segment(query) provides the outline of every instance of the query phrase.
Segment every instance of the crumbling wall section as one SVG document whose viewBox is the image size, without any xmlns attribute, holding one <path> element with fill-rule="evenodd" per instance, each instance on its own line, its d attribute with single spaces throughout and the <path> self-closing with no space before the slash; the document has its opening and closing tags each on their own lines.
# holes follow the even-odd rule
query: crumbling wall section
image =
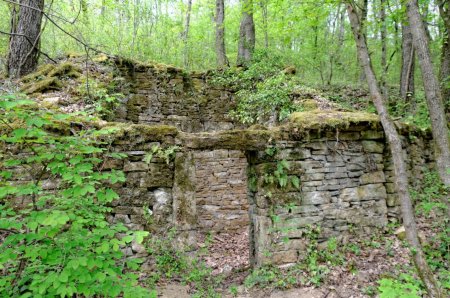
<svg viewBox="0 0 450 298">
<path fill-rule="evenodd" d="M 117 64 L 126 81 L 130 84 L 129 91 L 116 113 L 116 120 L 119 121 L 155 125 L 165 124 L 174 126 L 185 132 L 216 131 L 234 129 L 236 125 L 229 116 L 229 112 L 234 103 L 232 91 L 207 83 L 207 75 L 203 73 L 189 73 L 177 68 L 165 65 L 145 65 L 119 60 Z"/>
<path fill-rule="evenodd" d="M 177 230 L 180 242 L 192 249 L 196 249 L 198 234 L 212 232 L 238 232 L 250 227 L 250 242 L 252 261 L 254 265 L 273 264 L 280 265 L 296 262 L 304 257 L 306 243 L 305 232 L 310 225 L 321 226 L 320 242 L 332 237 L 341 238 L 347 231 L 358 229 L 369 235 L 373 229 L 385 226 L 391 220 L 398 220 L 400 206 L 395 194 L 390 156 L 380 125 L 366 122 L 307 129 L 293 125 L 266 130 L 236 130 L 208 133 L 182 133 L 174 127 L 162 125 L 117 124 L 119 129 L 109 147 L 109 152 L 122 153 L 127 157 L 120 160 L 104 157 L 103 171 L 121 170 L 125 173 L 126 181 L 114 186 L 121 198 L 111 204 L 112 210 L 108 218 L 111 222 L 122 222 L 131 229 L 142 229 L 157 233 L 173 227 Z M 416 131 L 402 131 L 405 151 L 408 157 L 409 173 L 412 187 L 419 186 L 425 170 L 432 166 L 431 144 L 429 134 Z M 162 149 L 177 146 L 176 153 L 169 158 L 147 157 L 156 145 Z M 134 245 L 126 253 L 130 255 L 146 255 L 142 246 Z M 14 177 L 19 184 L 26 180 L 24 170 L 16 167 Z M 58 186 L 58 181 L 42 179 L 42 183 L 46 191 Z"/>
</svg>

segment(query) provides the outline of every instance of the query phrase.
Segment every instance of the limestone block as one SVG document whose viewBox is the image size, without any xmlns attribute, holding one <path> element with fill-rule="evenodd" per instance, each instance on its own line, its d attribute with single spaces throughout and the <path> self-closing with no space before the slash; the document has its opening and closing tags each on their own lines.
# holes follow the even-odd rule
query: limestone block
<svg viewBox="0 0 450 298">
<path fill-rule="evenodd" d="M 343 201 L 350 201 L 355 202 L 355 201 L 378 200 L 383 200 L 387 198 L 386 190 L 383 184 L 379 183 L 380 184 L 370 184 L 358 187 L 350 188 L 346 188 L 342 190 L 340 195 L 339 199 Z"/>
<path fill-rule="evenodd" d="M 320 215 L 316 216 L 297 216 L 290 218 L 286 219 L 282 219 L 278 222 L 275 224 L 275 228 L 286 229 L 296 229 L 301 228 L 321 222 L 323 219 L 323 215 Z"/>
<path fill-rule="evenodd" d="M 385 176 L 383 171 L 375 171 L 377 172 L 372 172 L 361 175 L 360 180 L 361 185 L 368 184 L 382 183 L 386 182 Z"/>
<path fill-rule="evenodd" d="M 309 173 L 301 176 L 301 181 L 307 182 L 305 181 L 314 181 L 323 180 L 325 178 L 325 174 L 323 173 Z"/>
<path fill-rule="evenodd" d="M 395 194 L 388 194 L 386 199 L 386 203 L 388 207 L 394 207 L 399 205 L 400 203 L 398 199 L 398 198 L 397 194 L 393 193 Z"/>
<path fill-rule="evenodd" d="M 384 144 L 380 142 L 365 140 L 367 141 L 362 141 L 363 149 L 364 147 L 365 152 L 376 153 L 383 153 L 384 149 Z"/>
<path fill-rule="evenodd" d="M 393 183 L 385 183 L 386 191 L 388 194 L 392 194 L 395 193 L 395 184 Z"/>
<path fill-rule="evenodd" d="M 384 135 L 383 131 L 366 130 L 361 132 L 361 137 L 362 139 L 371 140 L 379 140 L 384 139 Z"/>
<path fill-rule="evenodd" d="M 310 192 L 304 193 L 304 194 L 301 201 L 303 206 L 304 205 L 317 205 L 326 204 L 331 202 L 331 197 L 329 193 L 324 191 L 313 191 L 315 192 Z"/>
<path fill-rule="evenodd" d="M 334 185 L 328 185 L 318 186 L 317 189 L 319 191 L 333 191 L 338 190 L 342 188 L 342 186 L 338 184 Z"/>
<path fill-rule="evenodd" d="M 279 152 L 275 155 L 275 159 L 282 160 L 282 159 L 299 161 L 297 160 L 303 160 L 311 157 L 311 152 L 309 149 L 305 148 L 297 147 L 299 148 L 288 149 L 284 149 Z"/>
<path fill-rule="evenodd" d="M 319 208 L 313 205 L 303 205 L 301 206 L 296 206 L 291 208 L 291 213 L 294 214 L 317 214 L 320 210 Z"/>
<path fill-rule="evenodd" d="M 129 161 L 125 162 L 123 170 L 125 172 L 131 172 L 142 171 L 146 171 L 149 169 L 149 165 L 147 163 L 143 162 L 127 162 Z"/>
<path fill-rule="evenodd" d="M 276 265 L 280 265 L 290 263 L 296 263 L 298 260 L 298 254 L 297 250 L 290 250 L 288 251 L 283 251 L 275 252 L 270 256 L 271 262 L 272 264 Z"/>
<path fill-rule="evenodd" d="M 337 171 L 337 172 L 328 173 L 325 175 L 325 179 L 329 179 L 342 178 L 347 178 L 348 176 L 349 175 L 345 172 L 341 172 Z M 340 169 L 342 168 L 338 168 L 336 169 Z M 343 169 L 345 169 L 344 167 Z"/>
<path fill-rule="evenodd" d="M 295 239 L 283 238 L 282 240 L 275 245 L 276 250 L 279 251 L 296 250 L 294 251 L 305 250 L 307 244 L 305 239 Z"/>
<path fill-rule="evenodd" d="M 302 182 L 302 185 L 306 187 L 316 186 L 320 186 L 323 185 L 323 181 L 321 180 L 317 180 L 319 181 L 308 181 Z"/>
<path fill-rule="evenodd" d="M 343 132 L 336 135 L 334 135 L 334 139 L 338 138 L 341 141 L 353 141 L 358 140 L 362 137 L 361 136 L 359 132 Z"/>
<path fill-rule="evenodd" d="M 309 148 L 315 150 L 324 150 L 328 149 L 327 144 L 324 142 L 312 142 L 304 145 L 305 148 Z"/>
</svg>

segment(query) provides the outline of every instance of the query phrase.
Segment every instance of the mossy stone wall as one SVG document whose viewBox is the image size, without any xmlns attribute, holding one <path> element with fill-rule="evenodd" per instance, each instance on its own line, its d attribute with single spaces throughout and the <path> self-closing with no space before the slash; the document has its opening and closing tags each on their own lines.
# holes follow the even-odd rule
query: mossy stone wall
<svg viewBox="0 0 450 298">
<path fill-rule="evenodd" d="M 180 243 L 195 250 L 200 234 L 250 230 L 251 261 L 256 265 L 271 264 L 279 265 L 296 262 L 302 258 L 307 240 L 304 235 L 307 225 L 317 225 L 321 227 L 320 242 L 334 236 L 340 239 L 350 230 L 358 229 L 370 236 L 372 229 L 383 227 L 390 221 L 398 220 L 400 214 L 398 201 L 394 190 L 391 158 L 381 129 L 377 123 L 358 122 L 343 126 L 336 125 L 317 128 L 299 127 L 293 124 L 268 130 L 238 130 L 204 133 L 192 133 L 180 132 L 174 127 L 164 125 L 122 124 L 107 124 L 118 128 L 110 147 L 113 152 L 125 153 L 127 157 L 121 160 L 104 159 L 103 171 L 118 170 L 125 172 L 126 182 L 114 186 L 121 198 L 113 203 L 109 221 L 114 222 L 120 221 L 132 229 L 142 229 L 158 233 L 174 227 L 178 232 Z M 411 186 L 419 186 L 424 171 L 432 167 L 433 160 L 429 135 L 402 128 L 403 141 L 408 163 Z M 165 148 L 177 145 L 176 154 L 168 160 L 154 156 L 149 163 L 144 157 L 155 145 Z M 271 184 L 267 177 L 273 175 L 281 161 L 285 165 L 284 172 L 289 178 L 285 186 L 281 188 L 276 176 Z M 142 246 L 134 244 L 126 250 L 129 255 L 145 256 L 146 252 Z M 27 172 L 20 168 L 14 168 L 14 177 L 20 184 L 27 180 Z M 58 180 L 42 180 L 46 190 L 58 187 Z M 21 154 L 20 149 L 2 148 L 13 154 Z M 298 177 L 298 185 L 294 183 L 293 177 Z M 18 207 L 27 201 L 18 202 Z"/>
<path fill-rule="evenodd" d="M 180 69 L 165 65 L 141 65 L 119 61 L 118 66 L 126 80 L 130 85 L 129 92 L 116 114 L 116 120 L 121 121 L 154 125 L 165 124 L 172 125 L 185 132 L 196 132 L 226 130 L 232 129 L 237 126 L 228 115 L 230 108 L 234 105 L 232 92 L 222 88 L 207 83 L 207 75 L 203 73 L 187 73 Z"/>
</svg>

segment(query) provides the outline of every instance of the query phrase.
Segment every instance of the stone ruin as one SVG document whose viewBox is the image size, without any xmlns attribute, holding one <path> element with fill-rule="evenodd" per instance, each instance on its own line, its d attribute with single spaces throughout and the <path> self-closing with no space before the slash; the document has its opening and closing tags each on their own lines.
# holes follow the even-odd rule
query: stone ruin
<svg viewBox="0 0 450 298">
<path fill-rule="evenodd" d="M 210 84 L 206 73 L 185 74 L 181 69 L 167 67 L 162 70 L 157 67 L 124 63 L 118 66 L 131 85 L 127 99 L 117 111 L 117 121 L 130 123 L 125 132 L 115 143 L 115 151 L 126 153 L 130 158 L 114 167 L 125 171 L 128 181 L 118 190 L 121 196 L 112 216 L 117 220 L 124 220 L 133 228 L 146 228 L 146 221 L 142 215 L 144 205 L 151 209 L 154 219 L 152 224 L 163 230 L 168 226 L 175 227 L 184 243 L 195 249 L 200 233 L 240 232 L 249 228 L 249 255 L 251 263 L 258 266 L 265 264 L 281 265 L 295 262 L 301 259 L 305 246 L 304 231 L 310 225 L 321 226 L 320 240 L 343 236 L 348 230 L 356 228 L 369 233 L 372 229 L 386 226 L 388 222 L 399 219 L 399 203 L 394 189 L 392 164 L 382 128 L 377 117 L 369 114 L 360 114 L 356 117 L 351 113 L 326 111 L 305 113 L 303 120 L 293 117 L 290 122 L 270 129 L 258 126 L 243 128 L 228 116 L 233 103 L 233 92 Z M 412 184 L 419 183 L 425 170 L 431 167 L 433 160 L 429 134 L 410 127 L 400 126 Z M 176 145 L 178 149 L 174 159 L 168 164 L 161 160 L 154 160 L 148 165 L 143 162 L 144 155 L 155 142 L 163 148 Z M 287 185 L 281 188 L 276 181 L 268 183 L 264 177 L 273 174 L 279 162 L 287 161 Z M 299 185 L 292 185 L 293 176 L 299 178 Z M 268 147 L 274 152 L 271 156 L 267 152 Z"/>
<path fill-rule="evenodd" d="M 118 130 L 111 145 L 112 151 L 126 154 L 127 158 L 120 160 L 106 160 L 103 170 L 122 170 L 126 176 L 126 182 L 115 186 L 120 196 L 109 216 L 111 222 L 122 221 L 130 228 L 162 232 L 172 227 L 176 229 L 180 243 L 195 250 L 201 236 L 207 233 L 238 233 L 249 230 L 249 257 L 251 264 L 258 266 L 266 264 L 281 265 L 297 262 L 304 255 L 305 245 L 304 233 L 309 225 L 321 226 L 320 242 L 332 237 L 340 237 L 355 228 L 370 234 L 370 230 L 386 226 L 388 222 L 399 219 L 399 203 L 394 189 L 391 157 L 378 118 L 370 114 L 329 111 L 315 111 L 299 113 L 283 124 L 269 129 L 262 126 L 243 127 L 229 118 L 229 111 L 233 104 L 233 92 L 208 83 L 207 74 L 187 74 L 180 69 L 122 62 L 118 66 L 129 85 L 125 100 L 117 110 L 116 118 Z M 430 142 L 430 134 L 411 127 L 398 125 L 403 140 L 412 185 L 419 184 L 425 170 L 431 167 L 433 160 Z M 155 144 L 161 148 L 176 148 L 173 158 L 166 160 L 155 156 L 149 164 L 143 160 Z M 143 256 L 145 251 L 134 245 L 129 254 Z M 285 182 L 276 177 L 281 173 Z M 283 168 L 276 174 L 281 162 Z"/>
</svg>

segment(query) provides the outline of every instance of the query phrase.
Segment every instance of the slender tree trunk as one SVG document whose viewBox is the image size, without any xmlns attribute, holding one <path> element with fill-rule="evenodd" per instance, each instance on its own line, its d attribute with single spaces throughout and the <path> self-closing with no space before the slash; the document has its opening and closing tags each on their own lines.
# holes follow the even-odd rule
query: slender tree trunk
<svg viewBox="0 0 450 298">
<path fill-rule="evenodd" d="M 382 69 L 381 74 L 381 90 L 383 95 L 386 100 L 388 95 L 387 84 L 387 72 L 388 68 L 387 63 L 387 38 L 386 15 L 386 0 L 380 0 L 380 18 L 381 26 L 380 30 L 381 46 L 381 65 Z"/>
<path fill-rule="evenodd" d="M 357 13 L 352 5 L 348 3 L 347 9 L 356 45 L 360 63 L 364 70 L 372 100 L 378 112 L 390 149 L 394 165 L 395 183 L 397 193 L 401 202 L 401 206 L 403 221 L 405 227 L 407 239 L 413 251 L 412 255 L 418 272 L 426 287 L 431 297 L 441 297 L 440 291 L 432 273 L 427 263 L 419 241 L 412 203 L 408 190 L 409 187 L 407 178 L 406 165 L 403 157 L 401 140 L 393 122 L 390 118 L 375 76 L 371 62 L 365 36 L 362 32 L 361 23 Z"/>
<path fill-rule="evenodd" d="M 362 34 L 366 35 L 367 29 L 366 22 L 368 14 L 368 0 L 357 0 L 360 2 L 359 4 L 361 8 L 360 16 L 361 18 L 361 30 Z M 360 72 L 359 79 L 361 84 L 365 82 L 366 81 L 364 69 L 360 65 Z"/>
<path fill-rule="evenodd" d="M 225 36 L 224 20 L 225 14 L 224 0 L 216 0 L 216 13 L 215 17 L 216 27 L 216 34 L 215 41 L 216 55 L 217 63 L 218 67 L 223 68 L 221 67 L 229 66 L 229 62 L 226 55 L 225 40 L 224 36 Z"/>
<path fill-rule="evenodd" d="M 415 58 L 412 35 L 410 27 L 405 21 L 402 25 L 402 61 L 400 83 L 400 96 L 405 102 L 409 103 L 410 107 L 409 106 L 410 111 L 415 111 L 415 102 L 414 95 L 415 91 L 414 82 Z"/>
<path fill-rule="evenodd" d="M 189 64 L 188 53 L 189 55 L 189 48 L 188 41 L 190 25 L 190 20 L 192 8 L 192 0 L 188 0 L 188 5 L 186 13 L 186 16 L 185 29 L 183 33 L 184 50 L 183 53 L 183 64 L 185 68 L 188 68 Z"/>
<path fill-rule="evenodd" d="M 267 50 L 269 46 L 268 29 L 268 9 L 267 0 L 261 0 L 259 3 L 262 13 L 262 17 L 264 36 L 264 45 Z"/>
<path fill-rule="evenodd" d="M 450 113 L 450 5 L 447 1 L 441 0 L 438 2 L 440 15 L 444 22 L 443 39 L 441 54 L 441 59 L 440 76 L 442 95 L 446 111 L 446 113 Z"/>
<path fill-rule="evenodd" d="M 435 150 L 436 162 L 439 174 L 442 181 L 445 185 L 450 186 L 450 173 L 446 171 L 450 170 L 450 150 L 449 145 L 448 130 L 439 82 L 433 71 L 433 66 L 428 41 L 423 23 L 418 7 L 417 0 L 409 0 L 406 5 L 408 17 L 413 37 L 414 46 L 417 52 L 419 63 L 421 69 L 424 86 L 431 122 L 433 136 L 435 143 Z"/>
<path fill-rule="evenodd" d="M 9 77 L 13 78 L 17 78 L 27 74 L 35 70 L 38 62 L 42 17 L 42 12 L 44 5 L 44 0 L 23 0 L 19 3 L 23 5 L 19 9 L 17 24 L 15 31 L 10 33 L 17 34 L 11 36 L 9 47 L 9 52 L 8 56 L 7 69 Z M 11 17 L 15 19 L 15 14 Z M 12 20 L 13 25 L 16 20 Z"/>
<path fill-rule="evenodd" d="M 106 5 L 105 1 L 107 0 L 102 0 L 101 5 L 100 15 L 103 17 L 104 17 L 106 10 Z"/>
<path fill-rule="evenodd" d="M 241 66 L 250 61 L 255 47 L 255 27 L 253 19 L 253 0 L 243 0 L 242 7 L 242 14 L 241 18 L 239 39 L 238 50 L 237 65 Z"/>
<path fill-rule="evenodd" d="M 136 48 L 137 38 L 137 36 L 140 24 L 140 15 L 141 17 L 140 10 L 140 0 L 135 0 L 134 4 L 133 5 L 133 27 L 132 44 L 131 49 L 132 47 L 132 53 L 134 53 Z M 139 44 L 138 43 L 137 48 L 139 48 Z"/>
</svg>

